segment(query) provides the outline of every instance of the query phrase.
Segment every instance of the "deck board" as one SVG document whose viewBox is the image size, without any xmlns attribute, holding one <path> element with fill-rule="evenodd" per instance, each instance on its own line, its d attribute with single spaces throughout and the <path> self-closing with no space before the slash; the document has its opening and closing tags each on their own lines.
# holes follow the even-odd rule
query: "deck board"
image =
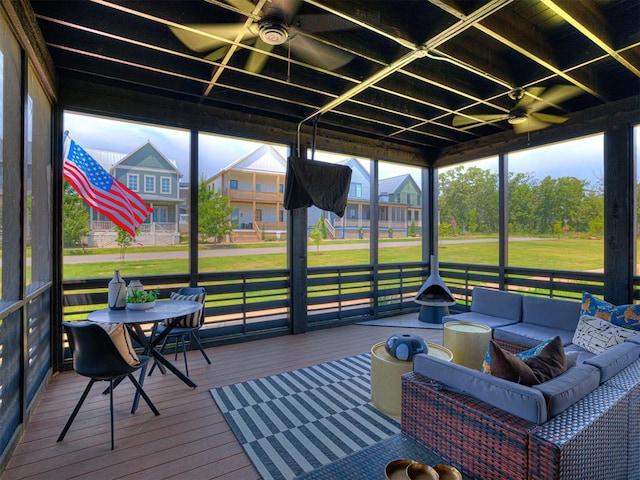
<svg viewBox="0 0 640 480">
<path fill-rule="evenodd" d="M 116 450 L 110 451 L 109 416 L 109 397 L 98 394 L 107 383 L 98 384 L 90 394 L 63 442 L 57 443 L 56 439 L 87 382 L 85 378 L 71 372 L 62 373 L 52 378 L 0 480 L 44 480 L 147 479 L 162 480 L 236 479 L 251 480 L 260 477 L 219 411 L 209 392 L 210 388 L 258 378 L 366 352 L 376 343 L 395 333 L 419 333 L 431 342 L 442 343 L 442 330 L 352 325 L 283 337 L 272 338 L 207 349 L 207 353 L 213 364 L 208 366 L 199 351 L 189 351 L 188 358 L 191 377 L 199 386 L 190 389 L 171 374 L 163 375 L 156 370 L 143 386 L 162 415 L 155 417 L 143 400 L 134 416 L 129 413 L 134 390 L 128 380 L 116 389 L 114 399 Z M 174 363 L 183 369 L 181 356 Z"/>
</svg>

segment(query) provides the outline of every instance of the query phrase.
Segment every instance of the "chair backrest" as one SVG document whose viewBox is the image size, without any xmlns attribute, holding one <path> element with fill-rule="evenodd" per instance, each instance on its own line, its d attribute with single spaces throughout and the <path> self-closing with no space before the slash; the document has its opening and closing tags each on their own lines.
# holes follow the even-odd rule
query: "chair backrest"
<svg viewBox="0 0 640 480">
<path fill-rule="evenodd" d="M 204 305 L 206 297 L 206 291 L 204 287 L 180 287 L 178 291 L 171 295 L 172 300 L 173 299 L 197 301 L 203 304 L 203 309 L 200 310 L 192 314 L 186 315 L 180 319 L 176 326 L 181 327 L 193 328 L 200 327 L 204 320 Z"/>
<path fill-rule="evenodd" d="M 62 322 L 68 338 L 73 358 L 73 367 L 78 374 L 92 378 L 105 379 L 123 376 L 135 370 L 123 357 L 107 332 L 100 325 L 90 322 Z"/>
</svg>

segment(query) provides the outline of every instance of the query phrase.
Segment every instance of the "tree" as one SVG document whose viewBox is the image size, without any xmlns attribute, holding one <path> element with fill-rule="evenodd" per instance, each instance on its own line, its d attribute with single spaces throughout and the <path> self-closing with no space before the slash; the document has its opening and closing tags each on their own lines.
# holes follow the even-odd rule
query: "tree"
<svg viewBox="0 0 640 480">
<path fill-rule="evenodd" d="M 120 248 L 120 259 L 121 263 L 124 263 L 125 257 L 125 252 L 128 247 L 133 243 L 133 237 L 129 233 L 119 226 L 116 226 L 115 229 L 117 234 L 116 243 Z"/>
<path fill-rule="evenodd" d="M 414 237 L 417 235 L 417 231 L 415 222 L 416 221 L 412 220 L 408 230 L 408 236 L 413 237 Z"/>
<path fill-rule="evenodd" d="M 322 216 L 315 225 L 310 235 L 316 245 L 317 251 L 319 253 L 319 246 L 323 238 L 323 233 L 322 229 L 324 224 L 324 217 Z"/>
<path fill-rule="evenodd" d="M 63 234 L 65 246 L 81 245 L 83 237 L 87 236 L 91 232 L 90 223 L 89 210 L 83 199 L 78 195 L 69 183 L 65 179 L 64 184 L 63 215 Z"/>
<path fill-rule="evenodd" d="M 232 232 L 233 228 L 230 222 L 230 217 L 232 209 L 230 205 L 230 199 L 219 192 L 216 192 L 208 187 L 203 176 L 200 182 L 198 189 L 198 233 L 202 243 L 206 242 L 209 238 L 213 239 L 214 244 L 219 243 L 224 237 Z"/>
<path fill-rule="evenodd" d="M 477 167 L 468 167 L 460 166 L 442 173 L 439 177 L 440 195 L 439 200 L 440 218 L 445 219 L 456 219 L 456 225 L 451 233 L 467 232 L 468 231 L 494 233 L 498 230 L 498 175 Z"/>
</svg>

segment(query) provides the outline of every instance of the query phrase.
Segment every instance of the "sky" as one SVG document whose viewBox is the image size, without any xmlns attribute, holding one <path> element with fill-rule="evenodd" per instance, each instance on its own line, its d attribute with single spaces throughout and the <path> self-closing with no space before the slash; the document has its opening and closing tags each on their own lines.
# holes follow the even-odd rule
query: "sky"
<svg viewBox="0 0 640 480">
<path fill-rule="evenodd" d="M 167 158 L 176 162 L 180 171 L 185 175 L 188 170 L 189 146 L 189 131 L 183 130 L 74 113 L 66 112 L 64 116 L 64 129 L 69 132 L 69 136 L 85 149 L 97 149 L 129 154 L 149 141 Z M 599 134 L 568 142 L 550 145 L 544 147 L 514 152 L 509 155 L 509 171 L 520 173 L 530 173 L 535 177 L 541 179 L 548 175 L 554 178 L 570 176 L 585 180 L 593 184 L 603 178 L 603 136 Z M 208 178 L 220 171 L 224 167 L 260 147 L 263 143 L 207 134 L 200 137 L 200 152 L 206 152 L 207 162 L 200 162 L 200 174 Z M 410 172 L 420 185 L 420 169 L 380 162 L 380 178 L 386 178 Z M 468 164 L 497 171 L 497 156 Z M 315 160 L 330 161 L 342 160 L 346 156 L 317 152 Z M 640 127 L 635 127 L 635 145 L 640 143 Z M 274 145 L 283 156 L 287 155 L 286 146 Z M 368 161 L 361 159 L 368 171 Z"/>
</svg>

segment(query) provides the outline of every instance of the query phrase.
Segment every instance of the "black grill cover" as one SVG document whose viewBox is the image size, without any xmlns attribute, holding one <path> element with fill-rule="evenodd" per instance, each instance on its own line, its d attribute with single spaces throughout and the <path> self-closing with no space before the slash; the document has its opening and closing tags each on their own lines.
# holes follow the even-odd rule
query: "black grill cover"
<svg viewBox="0 0 640 480">
<path fill-rule="evenodd" d="M 323 210 L 332 212 L 343 217 L 346 207 L 352 172 L 351 168 L 347 166 L 303 159 L 296 157 L 289 157 L 287 166 L 284 199 L 284 208 L 288 210 L 315 205 Z"/>
</svg>

